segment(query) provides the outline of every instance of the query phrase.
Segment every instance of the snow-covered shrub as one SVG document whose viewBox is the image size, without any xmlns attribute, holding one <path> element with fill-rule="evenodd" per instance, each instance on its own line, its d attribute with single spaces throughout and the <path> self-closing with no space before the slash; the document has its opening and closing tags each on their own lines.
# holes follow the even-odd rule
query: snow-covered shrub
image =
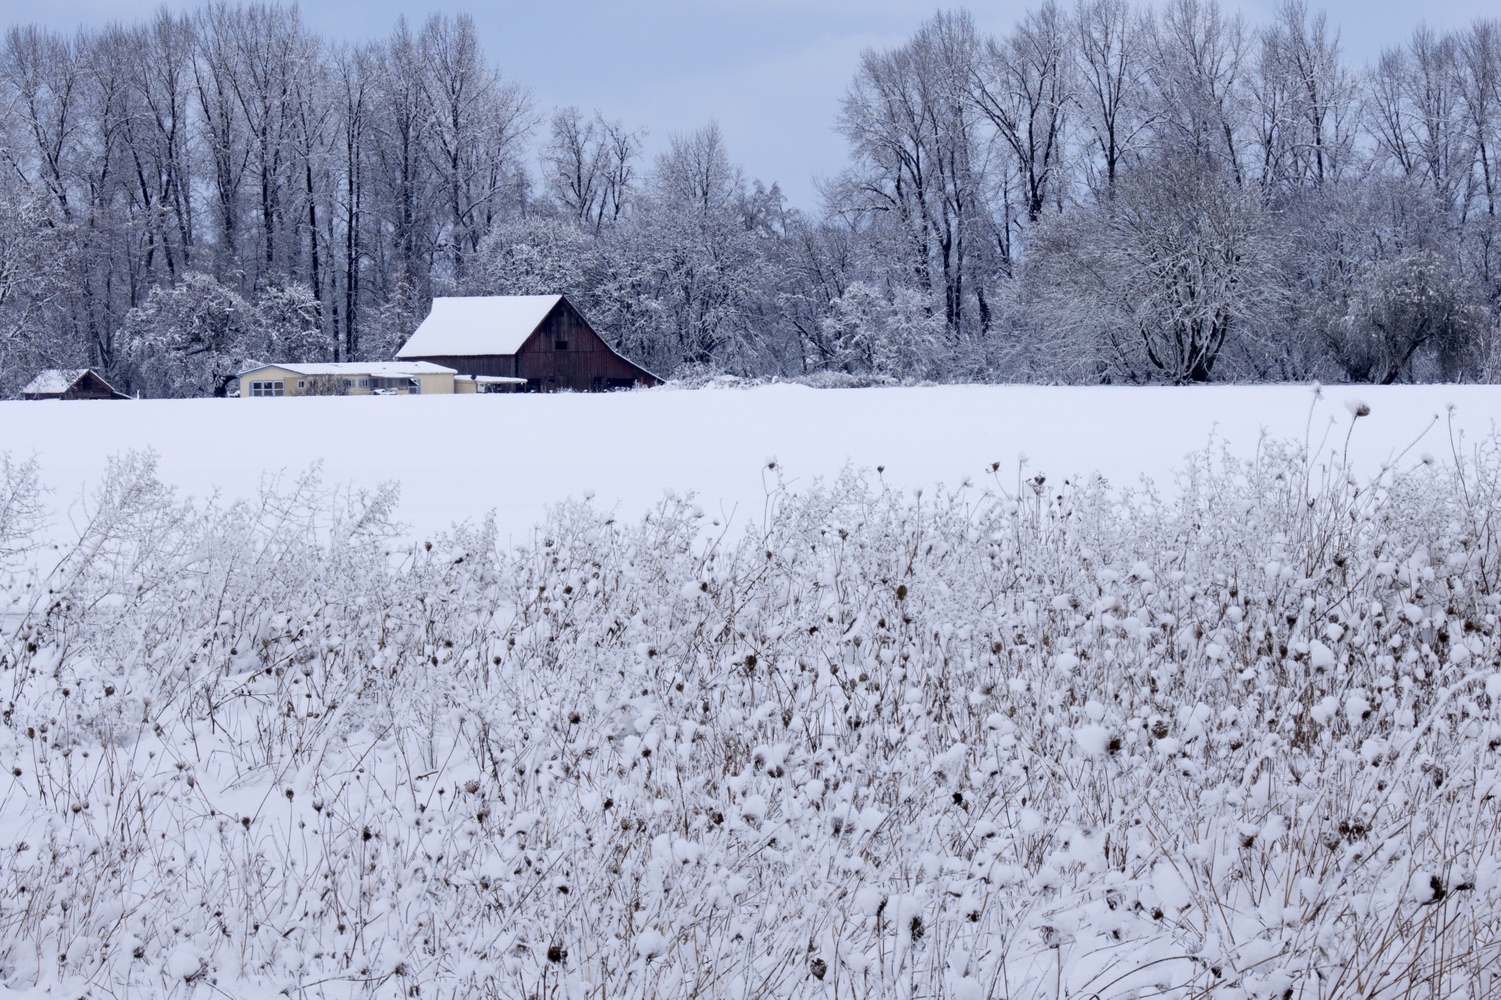
<svg viewBox="0 0 1501 1000">
<path fill-rule="evenodd" d="M 823 320 L 823 333 L 838 351 L 829 363 L 834 370 L 849 374 L 891 378 L 923 375 L 929 366 L 924 362 L 940 350 L 944 334 L 942 317 L 935 314 L 928 299 L 908 289 L 897 288 L 888 294 L 864 282 L 853 282 L 830 306 L 829 315 Z"/>
<path fill-rule="evenodd" d="M 207 274 L 192 272 L 184 275 L 176 285 L 153 287 L 144 303 L 128 312 L 121 333 L 124 383 L 153 397 L 224 395 L 240 371 L 266 360 L 286 362 L 319 362 L 331 359 L 332 347 L 320 330 L 319 303 L 308 286 L 293 281 L 268 285 L 253 301 Z"/>
<path fill-rule="evenodd" d="M 525 548 L 503 551 L 485 525 L 405 548 L 390 523 L 394 495 L 339 496 L 308 479 L 230 508 L 184 503 L 159 485 L 147 458 L 118 461 L 73 546 L 50 568 L 4 576 L 0 821 L 0 986 L 185 997 L 198 991 L 324 996 L 751 997 L 1494 997 L 1501 988 L 1501 685 L 1495 526 L 1501 464 L 1493 444 L 1455 465 L 1354 481 L 1340 463 L 1269 442 L 1251 463 L 1200 455 L 1170 492 L 1033 478 L 912 497 L 855 473 L 797 495 L 774 485 L 762 525 L 731 535 L 682 497 L 627 525 L 582 502 L 561 506 Z"/>
<path fill-rule="evenodd" d="M 265 346 L 257 336 L 253 307 L 233 288 L 208 275 L 196 272 L 185 274 L 176 285 L 153 287 L 143 303 L 128 312 L 120 336 L 131 388 L 159 397 L 223 395 L 232 379 L 256 357 L 263 355 Z"/>
</svg>

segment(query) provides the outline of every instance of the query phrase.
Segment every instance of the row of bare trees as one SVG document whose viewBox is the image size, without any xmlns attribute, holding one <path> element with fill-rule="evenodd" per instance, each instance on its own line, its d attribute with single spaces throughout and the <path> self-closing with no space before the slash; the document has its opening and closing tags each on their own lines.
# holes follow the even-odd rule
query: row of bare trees
<svg viewBox="0 0 1501 1000">
<path fill-rule="evenodd" d="M 355 355 L 386 335 L 380 312 L 392 303 L 422 297 L 436 281 L 459 274 L 493 223 L 526 197 L 525 141 L 535 124 L 528 92 L 498 74 L 482 54 L 470 19 L 434 16 L 417 31 L 401 21 L 386 42 L 355 47 L 332 45 L 306 29 L 294 7 L 219 4 L 185 15 L 164 10 L 147 23 L 63 35 L 32 26 L 11 27 L 0 48 L 0 135 L 11 266 L 29 270 L 28 308 L 11 310 L 0 349 L 38 363 L 82 362 L 116 371 L 129 366 L 129 346 L 118 341 L 129 313 L 190 275 L 206 274 L 237 295 L 258 296 L 292 287 L 306 299 L 326 354 Z M 61 246 L 27 263 L 28 244 Z"/>
<path fill-rule="evenodd" d="M 983 37 L 965 12 L 939 13 L 896 50 L 866 53 L 839 121 L 855 162 L 830 193 L 832 210 L 858 231 L 886 230 L 898 271 L 884 277 L 930 290 L 952 340 L 984 343 L 1026 329 L 1034 335 L 1027 366 L 1083 379 L 1205 381 L 1228 366 L 1237 377 L 1457 378 L 1480 359 L 1463 357 L 1481 332 L 1494 330 L 1501 287 L 1495 218 L 1501 133 L 1501 23 L 1483 20 L 1450 35 L 1424 27 L 1365 71 L 1342 57 L 1337 30 L 1300 0 L 1286 0 L 1270 24 L 1255 29 L 1211 0 L 1174 0 L 1154 10 L 1119 0 L 1082 0 L 1070 9 L 1051 1 L 1029 11 L 1005 37 Z M 1418 304 L 1371 303 L 1363 279 L 1392 270 L 1429 276 L 1410 289 L 1415 298 L 1446 298 L 1445 317 L 1389 323 L 1393 313 L 1424 311 Z M 1325 221 L 1321 238 L 1307 232 L 1313 219 Z M 1072 371 L 1056 367 L 1061 355 L 1075 360 Z M 1304 309 L 1322 299 L 1316 321 Z"/>
<path fill-rule="evenodd" d="M 1367 381 L 1496 377 L 1501 335 L 1501 24 L 1484 20 L 1449 34 L 1422 27 L 1366 68 L 1351 64 L 1326 16 L 1288 0 L 1260 27 L 1208 0 L 1172 0 L 1155 9 L 1118 0 L 1045 1 L 1001 37 L 982 34 L 963 10 L 936 14 L 896 48 L 865 52 L 836 123 L 850 144 L 849 168 L 823 186 L 823 212 L 802 214 L 736 167 L 716 125 L 673 138 L 654 163 L 642 164 L 642 130 L 570 107 L 539 115 L 523 86 L 502 77 L 480 50 L 471 21 L 438 17 L 367 46 L 338 46 L 308 32 L 292 8 L 223 5 L 67 37 L 32 27 L 11 28 L 0 54 L 0 394 L 43 365 L 94 363 L 132 387 L 163 394 L 221 391 L 239 365 L 280 351 L 327 359 L 388 356 L 436 292 L 568 292 L 621 347 L 652 368 L 829 377 L 1164 382 L 1322 378 Z"/>
</svg>

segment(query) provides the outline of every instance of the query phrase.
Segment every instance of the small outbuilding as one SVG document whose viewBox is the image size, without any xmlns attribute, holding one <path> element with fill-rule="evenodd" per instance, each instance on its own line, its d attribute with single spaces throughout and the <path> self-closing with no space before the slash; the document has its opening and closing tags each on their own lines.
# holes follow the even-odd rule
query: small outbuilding
<svg viewBox="0 0 1501 1000">
<path fill-rule="evenodd" d="M 401 362 L 425 361 L 453 368 L 463 375 L 516 379 L 525 391 L 599 391 L 661 384 L 661 379 L 618 354 L 596 332 L 578 310 L 563 295 L 438 297 L 428 315 L 396 355 Z"/>
<path fill-rule="evenodd" d="M 518 378 L 496 376 L 460 375 L 454 376 L 454 393 L 459 394 L 480 394 L 522 391 L 526 388 L 526 380 Z"/>
<path fill-rule="evenodd" d="M 132 397 L 117 390 L 90 368 L 77 369 L 48 369 L 40 371 L 22 390 L 22 398 L 28 400 L 57 399 L 71 400 L 90 399 L 128 399 Z"/>
</svg>

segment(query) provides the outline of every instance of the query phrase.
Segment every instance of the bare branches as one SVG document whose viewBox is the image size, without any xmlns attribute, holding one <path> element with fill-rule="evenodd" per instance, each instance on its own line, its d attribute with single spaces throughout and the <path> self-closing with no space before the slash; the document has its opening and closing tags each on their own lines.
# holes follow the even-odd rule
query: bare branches
<svg viewBox="0 0 1501 1000">
<path fill-rule="evenodd" d="M 788 204 L 775 178 L 750 178 L 727 153 L 735 136 L 713 124 L 670 138 L 643 161 L 645 129 L 593 110 L 536 108 L 530 92 L 486 57 L 473 19 L 435 15 L 358 46 L 341 46 L 310 31 L 294 6 L 223 2 L 69 36 L 18 24 L 0 46 L 0 395 L 15 392 L 40 366 L 95 366 L 131 392 L 140 369 L 122 345 L 152 298 L 205 276 L 247 301 L 306 288 L 315 322 L 297 349 L 340 359 L 390 355 L 435 293 L 567 289 L 631 352 L 668 371 L 683 362 L 742 375 L 1040 379 L 1490 378 L 1501 325 L 1501 29 L 1488 19 L 1448 33 L 1424 26 L 1365 70 L 1349 63 L 1335 25 L 1301 0 L 1286 0 L 1254 27 L 1219 0 L 1172 0 L 1155 8 L 1125 0 L 1041 0 L 991 36 L 961 9 L 929 17 L 902 44 L 863 53 L 834 124 L 848 142 L 849 166 L 821 183 L 821 211 Z M 1103 257 L 1081 264 L 1091 231 L 1103 246 L 1179 227 L 1181 245 L 1209 237 L 1246 254 L 1219 269 L 1256 294 L 1192 335 L 1174 325 L 1181 282 L 1159 269 L 1150 288 L 1131 283 L 1130 323 L 1112 309 L 1036 306 L 1076 281 L 1096 303 Z M 1239 241 L 1194 206 L 1209 190 L 1235 196 L 1235 211 L 1204 210 L 1259 236 Z M 1123 191 L 1137 201 L 1173 179 L 1182 190 L 1152 195 L 1152 220 L 1111 206 Z M 1412 302 L 1450 302 L 1444 310 L 1402 307 L 1367 288 L 1376 273 Z M 1076 274 L 1065 284 L 1030 284 L 1071 262 Z M 1243 220 L 1238 191 L 1253 193 L 1255 220 Z M 1373 211 L 1375 203 L 1407 204 L 1405 217 Z"/>
</svg>

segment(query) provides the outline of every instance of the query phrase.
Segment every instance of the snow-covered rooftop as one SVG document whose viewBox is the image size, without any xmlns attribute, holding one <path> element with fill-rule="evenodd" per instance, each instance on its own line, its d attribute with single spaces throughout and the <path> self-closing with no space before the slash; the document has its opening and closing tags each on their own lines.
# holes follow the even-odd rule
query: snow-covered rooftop
<svg viewBox="0 0 1501 1000">
<path fill-rule="evenodd" d="M 397 358 L 497 355 L 515 354 L 563 296 L 557 295 L 441 297 L 434 300 L 429 314 L 397 354 Z"/>
<path fill-rule="evenodd" d="M 60 394 L 66 391 L 84 375 L 89 369 L 46 369 L 38 373 L 22 390 L 22 394 Z"/>
<path fill-rule="evenodd" d="M 330 376 L 407 377 L 426 374 L 454 374 L 456 370 L 429 362 L 409 362 L 366 362 L 301 364 L 279 363 L 258 366 L 240 373 L 242 377 L 265 368 L 272 367 L 302 375 L 311 376 L 326 375 Z"/>
</svg>

